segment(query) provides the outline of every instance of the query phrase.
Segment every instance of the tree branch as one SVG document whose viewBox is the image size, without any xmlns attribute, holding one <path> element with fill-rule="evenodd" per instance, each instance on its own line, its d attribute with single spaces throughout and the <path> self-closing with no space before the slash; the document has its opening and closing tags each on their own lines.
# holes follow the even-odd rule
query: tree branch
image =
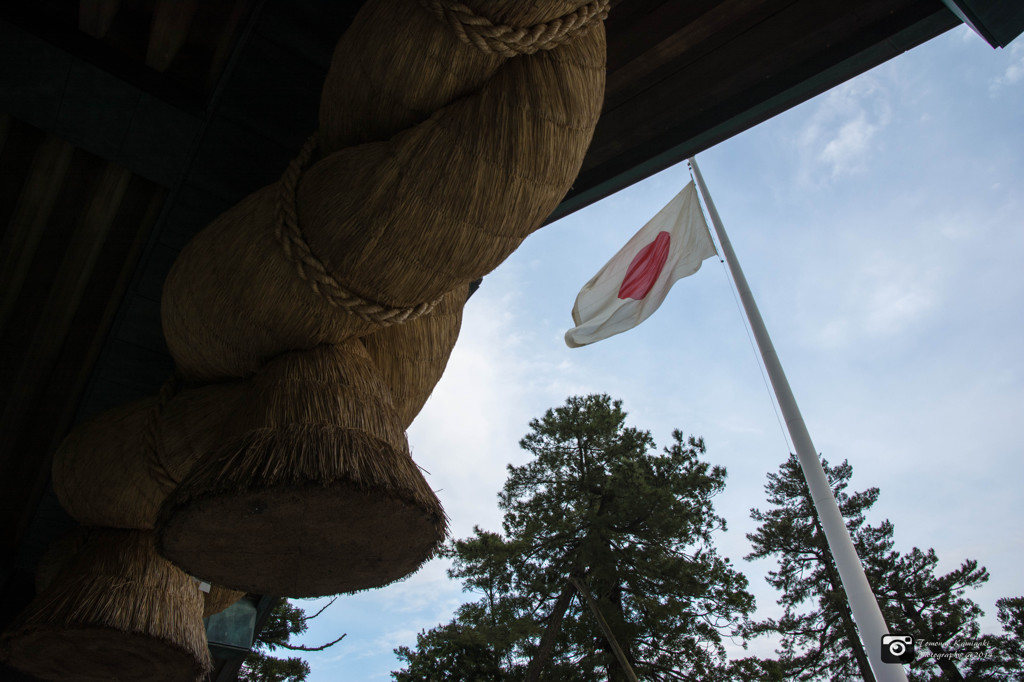
<svg viewBox="0 0 1024 682">
<path fill-rule="evenodd" d="M 321 608 L 317 613 L 311 616 L 303 616 L 302 619 L 304 623 L 319 616 L 330 606 L 338 599 L 338 595 L 334 595 L 328 603 Z"/>
<path fill-rule="evenodd" d="M 317 651 L 321 651 L 334 645 L 341 641 L 344 637 L 348 636 L 346 632 L 338 638 L 326 644 L 316 647 L 307 647 L 303 645 L 293 645 L 285 643 L 276 644 L 283 648 L 291 650 L 312 652 Z"/>
</svg>

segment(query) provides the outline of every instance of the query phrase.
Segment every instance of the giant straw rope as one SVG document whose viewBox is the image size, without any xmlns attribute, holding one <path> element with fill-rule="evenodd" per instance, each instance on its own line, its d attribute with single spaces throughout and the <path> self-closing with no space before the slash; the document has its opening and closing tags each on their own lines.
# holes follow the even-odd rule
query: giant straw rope
<svg viewBox="0 0 1024 682">
<path fill-rule="evenodd" d="M 166 340 L 178 370 L 157 395 L 107 412 L 77 427 L 54 458 L 54 489 L 66 510 L 83 525 L 96 526 L 94 548 L 77 557 L 136 585 L 130 593 L 99 583 L 86 594 L 77 570 L 46 589 L 68 592 L 60 610 L 39 601 L 22 628 L 19 667 L 45 672 L 70 632 L 100 626 L 81 641 L 99 655 L 92 666 L 112 665 L 105 677 L 121 676 L 120 641 L 130 641 L 171 680 L 192 679 L 207 666 L 202 638 L 202 599 L 187 573 L 239 590 L 310 597 L 380 586 L 414 571 L 443 541 L 448 518 L 412 456 L 404 433 L 439 379 L 458 334 L 469 283 L 492 270 L 536 229 L 573 183 L 601 110 L 605 68 L 603 27 L 611 0 L 554 0 L 475 2 L 488 16 L 453 0 L 367 0 L 335 51 L 321 98 L 320 125 L 275 184 L 257 191 L 217 218 L 184 249 L 167 281 L 161 306 Z M 135 632 L 122 613 L 175 625 L 174 643 L 157 631 Z M 97 598 L 96 619 L 86 622 L 63 613 Z M 154 602 L 168 585 L 175 599 Z M 392 43 L 397 24 L 407 41 Z"/>
</svg>

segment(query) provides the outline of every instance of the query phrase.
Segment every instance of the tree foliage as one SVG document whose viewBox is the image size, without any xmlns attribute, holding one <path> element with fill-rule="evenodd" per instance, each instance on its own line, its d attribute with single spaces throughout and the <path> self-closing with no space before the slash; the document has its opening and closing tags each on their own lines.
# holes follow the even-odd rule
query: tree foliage
<svg viewBox="0 0 1024 682">
<path fill-rule="evenodd" d="M 407 669 L 392 673 L 393 679 L 399 682 L 412 682 L 416 680 L 436 680 L 459 679 L 493 682 L 506 679 L 503 672 L 500 650 L 493 646 L 484 630 L 454 620 L 450 623 L 418 634 L 415 651 L 403 646 L 396 649 L 396 654 L 410 665 Z"/>
<path fill-rule="evenodd" d="M 242 682 L 303 682 L 311 671 L 307 662 L 297 657 L 280 658 L 254 651 L 247 656 L 239 672 L 238 679 Z"/>
<path fill-rule="evenodd" d="M 977 619 L 984 614 L 977 604 L 965 596 L 966 590 L 977 587 L 988 580 L 988 572 L 973 559 L 965 560 L 959 568 L 944 575 L 936 575 L 938 557 L 932 548 L 925 551 L 915 547 L 904 556 L 895 551 L 865 560 L 866 571 L 887 622 L 895 630 L 909 633 L 930 644 L 917 647 L 916 660 L 909 665 L 909 679 L 914 680 L 963 680 L 963 662 L 947 656 L 959 642 L 978 640 L 980 630 Z"/>
<path fill-rule="evenodd" d="M 744 577 L 713 548 L 713 533 L 726 527 L 723 519 L 714 513 L 713 498 L 724 489 L 726 470 L 706 463 L 704 441 L 674 431 L 671 444 L 659 453 L 649 432 L 626 426 L 621 403 L 603 394 L 569 398 L 565 404 L 530 422 L 530 431 L 519 444 L 534 457 L 523 466 L 511 466 L 498 503 L 504 514 L 502 535 L 475 528 L 473 536 L 448 543 L 446 553 L 454 562 L 448 573 L 478 598 L 460 608 L 453 622 L 419 635 L 416 649 L 396 650 L 408 667 L 393 674 L 395 680 L 455 679 L 527 679 L 594 680 L 626 679 L 614 651 L 616 643 L 642 680 L 715 679 L 724 669 L 723 637 L 737 635 L 754 605 Z M 605 636 L 592 609 L 576 590 L 573 579 L 591 596 L 611 635 Z"/>
<path fill-rule="evenodd" d="M 1003 635 L 988 635 L 981 638 L 983 655 L 968 662 L 968 679 L 979 682 L 1024 682 L 1024 595 L 996 600 L 997 617 L 1003 628 Z"/>
<path fill-rule="evenodd" d="M 777 473 L 769 473 L 766 488 L 770 510 L 751 509 L 751 517 L 761 523 L 756 532 L 748 535 L 755 549 L 747 558 L 777 557 L 779 570 L 770 572 L 766 580 L 782 593 L 778 603 L 785 608 L 782 618 L 756 624 L 752 632 L 772 632 L 780 634 L 779 662 L 788 679 L 874 680 L 870 668 L 797 458 L 791 454 Z M 935 575 L 938 559 L 934 551 L 914 548 L 904 555 L 893 549 L 893 524 L 886 520 L 874 527 L 865 523 L 865 513 L 879 499 L 878 487 L 855 493 L 846 492 L 853 469 L 846 461 L 832 468 L 824 459 L 822 464 L 890 631 L 906 633 L 932 645 L 917 648 L 916 660 L 908 666 L 911 680 L 964 679 L 955 660 L 938 655 L 952 647 L 955 641 L 978 637 L 981 609 L 963 594 L 987 581 L 988 573 L 973 560 L 967 560 L 957 569 L 944 575 Z"/>
</svg>

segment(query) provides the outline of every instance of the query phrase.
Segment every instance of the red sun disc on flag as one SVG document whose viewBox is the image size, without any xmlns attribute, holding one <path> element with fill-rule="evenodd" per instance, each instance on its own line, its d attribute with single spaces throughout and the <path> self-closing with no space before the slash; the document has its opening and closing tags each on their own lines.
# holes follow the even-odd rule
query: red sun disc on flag
<svg viewBox="0 0 1024 682">
<path fill-rule="evenodd" d="M 619 299 L 631 298 L 635 300 L 642 300 L 650 291 L 660 274 L 667 260 L 670 244 L 670 234 L 661 230 L 654 240 L 639 251 L 629 265 L 618 294 Z"/>
</svg>

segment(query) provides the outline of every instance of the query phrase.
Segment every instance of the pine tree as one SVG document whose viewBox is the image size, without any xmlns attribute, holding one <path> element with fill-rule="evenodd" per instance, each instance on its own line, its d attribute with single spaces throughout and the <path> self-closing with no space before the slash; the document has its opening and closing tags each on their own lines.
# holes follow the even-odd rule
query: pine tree
<svg viewBox="0 0 1024 682">
<path fill-rule="evenodd" d="M 791 454 L 777 473 L 768 474 L 768 502 L 775 506 L 767 511 L 751 509 L 751 517 L 761 523 L 756 532 L 748 535 L 755 549 L 747 558 L 777 557 L 780 569 L 769 573 L 767 581 L 782 593 L 778 603 L 784 607 L 783 617 L 753 626 L 752 633 L 776 632 L 782 636 L 779 661 L 787 678 L 802 680 L 830 679 L 836 681 L 857 678 L 874 681 L 872 674 L 797 458 Z M 865 513 L 879 499 L 878 487 L 851 494 L 846 492 L 853 468 L 845 461 L 833 468 L 823 459 L 823 466 L 890 632 L 908 633 L 931 645 L 919 647 L 909 675 L 913 680 L 964 679 L 956 661 L 940 655 L 957 639 L 977 637 L 980 608 L 963 594 L 988 580 L 986 569 L 967 559 L 960 568 L 945 575 L 934 575 L 938 560 L 934 551 L 915 548 L 905 555 L 893 550 L 894 525 L 887 520 L 874 527 L 865 523 Z"/>
<path fill-rule="evenodd" d="M 462 607 L 452 623 L 422 634 L 416 651 L 398 650 L 410 667 L 393 675 L 396 680 L 432 679 L 408 676 L 430 652 L 455 643 L 467 659 L 472 648 L 459 626 L 480 629 L 493 644 L 505 679 L 628 680 L 619 656 L 644 680 L 719 679 L 724 673 L 723 636 L 737 635 L 754 605 L 745 579 L 712 545 L 712 535 L 726 525 L 714 512 L 713 499 L 725 486 L 726 470 L 703 461 L 704 441 L 674 431 L 672 444 L 659 454 L 650 433 L 626 426 L 621 403 L 603 395 L 569 398 L 565 404 L 530 422 L 530 431 L 519 444 L 535 457 L 523 466 L 511 467 L 498 503 L 504 512 L 503 535 L 476 529 L 473 536 L 450 543 L 447 550 L 454 563 L 449 573 L 481 598 Z"/>
<path fill-rule="evenodd" d="M 765 512 L 752 508 L 750 516 L 761 524 L 756 532 L 747 536 L 754 547 L 747 560 L 778 555 L 780 569 L 768 573 L 767 582 L 783 593 L 778 602 L 785 608 L 782 619 L 755 625 L 754 632 L 776 632 L 782 635 L 780 659 L 788 677 L 798 680 L 812 680 L 824 677 L 837 681 L 857 678 L 874 682 L 867 656 L 861 643 L 835 567 L 797 458 L 791 454 L 778 473 L 768 473 L 767 501 L 775 507 Z M 888 523 L 878 528 L 864 528 L 864 513 L 877 499 L 879 492 L 876 487 L 850 496 L 845 491 L 853 469 L 845 462 L 834 468 L 823 460 L 823 467 L 855 545 L 882 542 L 892 532 Z M 802 612 L 803 603 L 818 599 L 818 608 Z"/>
<path fill-rule="evenodd" d="M 977 682 L 1024 682 L 1024 596 L 996 600 L 997 617 L 1003 628 L 1003 635 L 988 635 L 981 638 L 981 655 L 968 661 L 967 679 Z"/>
<path fill-rule="evenodd" d="M 964 596 L 965 590 L 979 586 L 988 580 L 987 571 L 974 560 L 968 559 L 957 569 L 941 576 L 934 575 L 939 560 L 933 549 L 923 551 L 915 547 L 905 556 L 893 551 L 883 556 L 871 556 L 865 559 L 865 569 L 885 617 L 891 628 L 911 634 L 928 645 L 917 645 L 915 661 L 909 665 L 911 680 L 940 679 L 955 682 L 964 680 L 961 661 L 943 655 L 953 651 L 956 642 L 966 640 L 977 641 L 980 630 L 976 619 L 984 614 L 978 605 Z M 934 667 L 939 668 L 942 674 L 935 678 Z"/>
<path fill-rule="evenodd" d="M 507 679 L 502 669 L 499 652 L 483 631 L 453 619 L 449 624 L 419 633 L 415 650 L 403 646 L 395 650 L 396 655 L 408 664 L 407 668 L 391 674 L 396 682 L 412 682 L 418 680 L 473 680 L 479 682 L 496 682 Z"/>
</svg>

